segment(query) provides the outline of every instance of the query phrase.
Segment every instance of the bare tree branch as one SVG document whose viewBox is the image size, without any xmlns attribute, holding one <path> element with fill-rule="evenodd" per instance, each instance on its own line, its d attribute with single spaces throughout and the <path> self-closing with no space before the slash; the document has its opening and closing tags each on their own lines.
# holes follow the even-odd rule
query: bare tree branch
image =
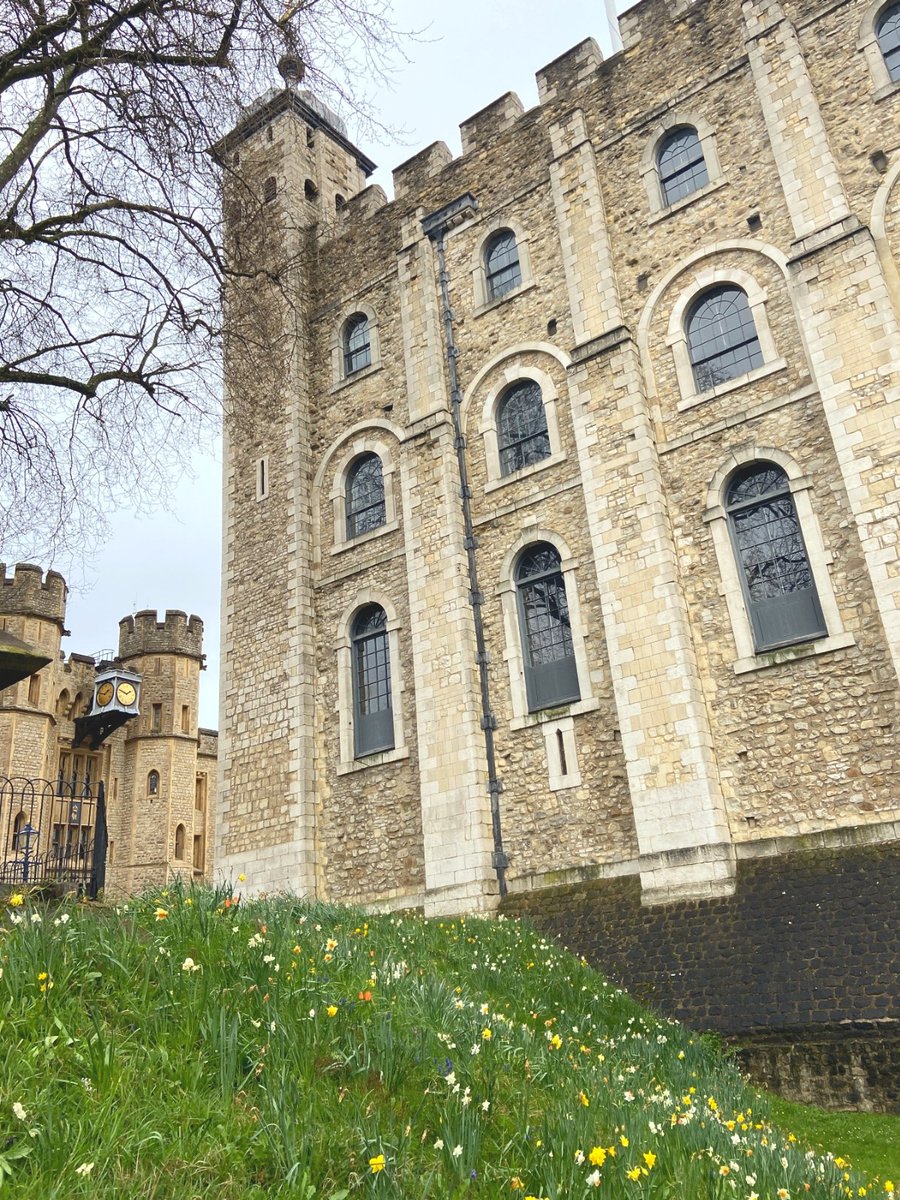
<svg viewBox="0 0 900 1200">
<path fill-rule="evenodd" d="M 40 557 L 44 562 L 83 550 L 102 532 L 102 514 L 138 491 L 145 505 L 155 504 L 218 414 L 220 391 L 221 296 L 230 274 L 254 277 L 253 256 L 223 254 L 217 171 L 207 148 L 235 123 L 243 107 L 270 83 L 275 63 L 286 48 L 301 55 L 317 93 L 339 111 L 353 110 L 346 81 L 384 72 L 399 42 L 389 19 L 389 0 L 289 0 L 272 8 L 263 0 L 5 0 L 0 8 L 0 547 L 5 557 Z M 248 229 L 261 198 L 248 195 L 244 205 Z M 244 334 L 253 344 L 263 334 L 250 328 Z"/>
</svg>

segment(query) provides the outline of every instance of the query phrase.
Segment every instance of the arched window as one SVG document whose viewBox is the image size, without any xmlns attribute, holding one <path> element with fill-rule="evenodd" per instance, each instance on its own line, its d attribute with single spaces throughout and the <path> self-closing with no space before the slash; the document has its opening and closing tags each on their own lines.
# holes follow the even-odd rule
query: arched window
<svg viewBox="0 0 900 1200">
<path fill-rule="evenodd" d="M 349 376 L 369 366 L 372 360 L 371 351 L 371 342 L 368 316 L 362 313 L 356 313 L 345 322 L 343 333 L 343 347 L 345 375 Z"/>
<path fill-rule="evenodd" d="M 684 126 L 669 133 L 663 140 L 658 150 L 657 161 L 660 185 L 664 204 L 668 206 L 698 190 L 710 181 L 698 131 L 690 126 Z"/>
<path fill-rule="evenodd" d="M 68 713 L 70 702 L 70 697 L 68 692 L 65 688 L 59 695 L 57 702 L 56 710 L 57 716 L 64 719 Z"/>
<path fill-rule="evenodd" d="M 361 610 L 354 620 L 351 631 L 354 745 L 354 757 L 359 758 L 394 747 L 394 734 L 389 647 L 386 612 L 378 605 L 369 605 Z"/>
<path fill-rule="evenodd" d="M 520 558 L 515 573 L 529 712 L 580 700 L 580 694 L 565 585 L 559 553 L 548 543 L 539 543 L 526 549 Z"/>
<path fill-rule="evenodd" d="M 501 475 L 505 476 L 548 457 L 550 453 L 550 441 L 541 390 L 538 384 L 531 380 L 524 380 L 508 389 L 499 402 L 497 413 L 497 433 Z"/>
<path fill-rule="evenodd" d="M 763 356 L 746 293 L 736 285 L 726 284 L 704 293 L 687 312 L 686 331 L 690 360 L 697 392 L 704 392 L 763 365 Z"/>
<path fill-rule="evenodd" d="M 147 782 L 147 791 L 148 795 L 156 795 L 159 793 L 160 777 L 159 773 L 155 770 L 151 770 L 148 775 Z"/>
<path fill-rule="evenodd" d="M 21 810 L 14 819 L 11 844 L 11 849 L 15 852 L 23 851 L 27 848 L 25 842 L 26 840 L 23 836 L 23 831 L 27 823 L 26 814 Z"/>
<path fill-rule="evenodd" d="M 893 4 L 882 15 L 878 23 L 876 34 L 880 49 L 891 80 L 900 82 L 900 4 Z"/>
<path fill-rule="evenodd" d="M 367 453 L 358 458 L 351 467 L 347 475 L 345 500 L 346 506 L 347 538 L 352 539 L 386 524 L 385 486 L 381 459 L 376 453 Z"/>
<path fill-rule="evenodd" d="M 827 636 L 827 631 L 788 478 L 784 470 L 773 462 L 754 462 L 737 471 L 728 483 L 725 496 L 725 508 L 757 652 Z"/>
<path fill-rule="evenodd" d="M 180 861 L 184 859 L 185 847 L 185 826 L 182 824 L 178 824 L 175 831 L 174 855 L 175 859 Z"/>
<path fill-rule="evenodd" d="M 484 257 L 486 292 L 489 301 L 499 298 L 521 285 L 522 279 L 518 248 L 515 235 L 510 229 L 503 229 L 493 234 L 488 240 L 485 246 Z"/>
</svg>

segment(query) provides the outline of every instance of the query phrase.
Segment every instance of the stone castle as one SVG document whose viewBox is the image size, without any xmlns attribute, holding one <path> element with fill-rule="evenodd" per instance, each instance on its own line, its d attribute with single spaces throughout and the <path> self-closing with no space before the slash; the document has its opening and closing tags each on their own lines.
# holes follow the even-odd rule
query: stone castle
<svg viewBox="0 0 900 1200">
<path fill-rule="evenodd" d="M 100 661 L 77 652 L 64 657 L 60 648 L 65 628 L 67 585 L 59 573 L 20 563 L 9 576 L 0 564 L 0 628 L 21 639 L 49 660 L 49 664 L 0 693 L 0 885 L 21 886 L 25 823 L 34 828 L 34 844 L 27 847 L 33 861 L 46 865 L 46 879 L 75 873 L 95 837 L 96 813 L 86 807 L 73 818 L 66 809 L 68 797 L 96 796 L 99 783 L 105 784 L 107 837 L 105 893 L 118 897 L 166 883 L 177 876 L 187 880 L 212 879 L 216 785 L 217 733 L 198 727 L 199 674 L 203 664 L 201 619 L 173 609 L 160 620 L 155 611 L 144 610 L 120 621 L 118 653 L 109 660 L 140 679 L 140 712 L 93 749 L 88 741 L 77 742 L 75 721 L 91 711 Z M 50 781 L 44 790 L 34 780 Z"/>
<path fill-rule="evenodd" d="M 229 294 L 221 780 L 217 824 L 217 870 L 248 875 L 248 886 L 436 912 L 490 909 L 498 900 L 576 881 L 638 880 L 644 906 L 732 895 L 743 863 L 810 845 L 895 844 L 900 830 L 900 710 L 900 4 L 876 0 L 642 0 L 620 19 L 621 48 L 607 60 L 589 39 L 539 71 L 536 108 L 508 93 L 461 124 L 462 155 L 437 142 L 394 170 L 394 200 L 365 182 L 374 167 L 331 113 L 299 84 L 300 64 L 284 62 L 285 86 L 262 97 L 218 146 L 234 283 Z"/>
</svg>

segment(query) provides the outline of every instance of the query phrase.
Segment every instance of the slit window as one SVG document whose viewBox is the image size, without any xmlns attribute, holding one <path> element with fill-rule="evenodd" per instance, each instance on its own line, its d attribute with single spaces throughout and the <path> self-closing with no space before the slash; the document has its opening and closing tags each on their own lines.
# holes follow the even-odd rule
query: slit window
<svg viewBox="0 0 900 1200">
<path fill-rule="evenodd" d="M 158 795 L 160 786 L 160 777 L 159 772 L 155 770 L 151 770 L 148 775 L 147 782 L 147 791 L 148 795 Z"/>
</svg>

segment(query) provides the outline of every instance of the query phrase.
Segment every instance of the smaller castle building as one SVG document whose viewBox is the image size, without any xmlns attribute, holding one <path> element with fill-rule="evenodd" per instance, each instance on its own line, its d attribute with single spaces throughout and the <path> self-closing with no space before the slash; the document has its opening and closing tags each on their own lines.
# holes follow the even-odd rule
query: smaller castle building
<svg viewBox="0 0 900 1200">
<path fill-rule="evenodd" d="M 100 661 L 89 655 L 62 652 L 68 588 L 62 575 L 30 564 L 18 564 L 10 577 L 0 563 L 0 629 L 26 642 L 50 661 L 48 665 L 0 692 L 0 884 L 17 885 L 57 878 L 87 886 L 95 857 L 106 894 L 124 895 L 177 878 L 211 879 L 216 788 L 217 731 L 198 727 L 199 676 L 204 665 L 202 619 L 176 610 L 139 612 L 120 621 L 118 654 Z M 95 708 L 95 680 L 108 670 L 119 670 L 135 683 L 136 712 L 108 734 L 87 727 L 84 720 Z"/>
</svg>

